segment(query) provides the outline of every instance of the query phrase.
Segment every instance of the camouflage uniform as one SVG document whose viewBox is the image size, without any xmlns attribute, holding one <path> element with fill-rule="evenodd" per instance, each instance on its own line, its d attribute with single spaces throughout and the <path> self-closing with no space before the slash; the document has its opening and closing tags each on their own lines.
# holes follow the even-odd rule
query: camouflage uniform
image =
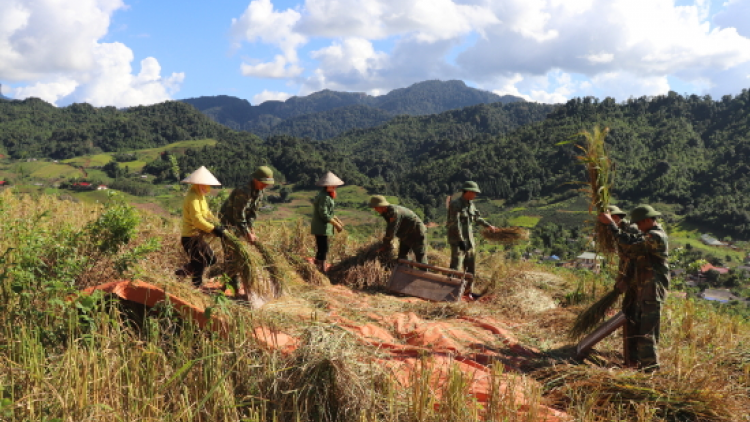
<svg viewBox="0 0 750 422">
<path fill-rule="evenodd" d="M 451 247 L 451 259 L 450 268 L 456 270 L 461 268 L 470 273 L 475 274 L 475 242 L 473 234 L 473 222 L 479 224 L 485 227 L 491 227 L 491 224 L 481 217 L 473 202 L 465 199 L 463 195 L 449 203 L 447 226 L 448 232 L 448 241 Z M 459 245 L 462 241 L 465 246 L 465 250 L 460 250 Z"/>
<path fill-rule="evenodd" d="M 252 230 L 254 222 L 257 217 L 257 212 L 261 205 L 263 200 L 263 190 L 256 189 L 253 182 L 256 179 L 252 179 L 246 186 L 234 189 L 222 206 L 220 210 L 220 220 L 222 224 L 231 230 L 237 236 L 241 239 L 247 238 L 248 233 Z M 225 261 L 228 267 L 235 257 L 229 252 L 230 248 L 226 245 L 222 239 L 225 256 Z M 237 292 L 239 284 L 238 274 L 230 274 L 231 279 L 230 284 Z"/>
<path fill-rule="evenodd" d="M 222 224 L 233 229 L 236 235 L 243 238 L 246 237 L 252 228 L 257 217 L 257 213 L 262 204 L 263 198 L 263 190 L 255 189 L 253 182 L 254 178 L 248 185 L 233 190 L 231 194 L 223 204 L 220 210 L 220 219 Z"/>
<path fill-rule="evenodd" d="M 659 368 L 658 352 L 657 347 L 659 341 L 661 305 L 665 299 L 670 279 L 668 263 L 668 237 L 662 227 L 657 224 L 645 233 L 633 233 L 612 225 L 610 227 L 629 259 L 628 268 L 626 273 L 630 281 L 623 304 L 623 312 L 627 318 L 626 327 L 627 338 L 625 343 L 629 357 L 639 368 L 651 371 Z"/>
<path fill-rule="evenodd" d="M 398 259 L 407 259 L 408 253 L 411 249 L 413 251 L 417 262 L 426 263 L 425 256 L 426 251 L 425 240 L 426 229 L 420 218 L 412 211 L 402 206 L 394 205 L 389 205 L 381 215 L 387 222 L 386 232 L 382 242 L 386 245 L 390 246 L 394 236 L 399 238 L 399 243 Z"/>
</svg>

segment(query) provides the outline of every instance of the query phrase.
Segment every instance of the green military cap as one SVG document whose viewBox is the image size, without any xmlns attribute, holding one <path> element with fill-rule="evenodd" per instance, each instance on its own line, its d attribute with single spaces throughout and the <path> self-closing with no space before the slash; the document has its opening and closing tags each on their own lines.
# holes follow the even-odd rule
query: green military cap
<svg viewBox="0 0 750 422">
<path fill-rule="evenodd" d="M 481 192 L 476 182 L 472 181 L 466 181 L 463 186 L 462 189 L 464 191 L 470 191 L 472 192 L 481 193 Z"/>
<path fill-rule="evenodd" d="M 640 205 L 632 210 L 630 216 L 631 214 L 631 220 L 634 224 L 647 218 L 657 217 L 663 214 L 655 210 L 652 206 L 648 205 Z"/>
<path fill-rule="evenodd" d="M 370 198 L 370 202 L 369 203 L 370 207 L 374 208 L 377 207 L 386 207 L 390 205 L 391 205 L 386 199 L 384 196 L 380 195 L 375 195 Z"/>
<path fill-rule="evenodd" d="M 611 205 L 607 206 L 607 211 L 612 215 L 618 215 L 623 217 L 627 215 L 628 214 L 624 211 L 623 211 L 618 207 L 614 205 Z"/>
<path fill-rule="evenodd" d="M 273 171 L 267 166 L 259 166 L 253 174 L 253 178 L 263 183 L 268 184 L 274 184 Z"/>
</svg>

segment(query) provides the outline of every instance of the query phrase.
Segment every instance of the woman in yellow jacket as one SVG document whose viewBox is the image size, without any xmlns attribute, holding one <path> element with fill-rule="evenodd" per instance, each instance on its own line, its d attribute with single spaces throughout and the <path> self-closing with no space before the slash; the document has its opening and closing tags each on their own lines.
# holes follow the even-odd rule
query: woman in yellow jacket
<svg viewBox="0 0 750 422">
<path fill-rule="evenodd" d="M 212 185 L 222 185 L 203 165 L 182 181 L 191 185 L 183 203 L 183 209 L 181 233 L 181 243 L 190 260 L 190 261 L 174 273 L 179 276 L 191 276 L 193 285 L 198 288 L 202 283 L 202 279 L 205 268 L 214 264 L 216 260 L 214 253 L 209 244 L 204 239 L 203 233 L 210 233 L 222 238 L 224 237 L 224 228 L 211 222 L 216 220 L 209 208 L 205 197 L 210 191 Z"/>
</svg>

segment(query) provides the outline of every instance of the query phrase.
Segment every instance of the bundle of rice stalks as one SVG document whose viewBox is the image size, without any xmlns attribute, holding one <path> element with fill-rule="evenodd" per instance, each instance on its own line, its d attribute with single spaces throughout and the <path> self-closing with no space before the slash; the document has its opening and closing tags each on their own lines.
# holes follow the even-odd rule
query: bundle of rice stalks
<svg viewBox="0 0 750 422">
<path fill-rule="evenodd" d="M 620 293 L 617 289 L 613 289 L 588 308 L 577 317 L 573 325 L 570 329 L 568 334 L 571 339 L 579 339 L 593 330 L 604 321 L 607 315 L 607 311 L 619 300 Z"/>
<path fill-rule="evenodd" d="M 502 228 L 497 228 L 496 231 L 492 231 L 486 228 L 481 231 L 482 236 L 487 240 L 505 244 L 509 244 L 527 240 L 529 240 L 529 231 L 521 227 L 506 227 Z"/>
<path fill-rule="evenodd" d="M 598 214 L 606 211 L 611 199 L 611 192 L 614 181 L 614 167 L 606 152 L 605 139 L 610 129 L 606 127 L 601 131 L 597 125 L 592 132 L 584 130 L 576 134 L 576 136 L 583 136 L 585 140 L 585 145 L 576 145 L 584 153 L 576 158 L 587 168 L 588 182 L 580 182 L 588 187 L 581 190 L 591 195 L 589 212 Z M 616 242 L 610 230 L 604 225 L 598 222 L 595 225 L 594 237 L 598 250 L 605 254 L 612 255 L 616 250 Z"/>
<path fill-rule="evenodd" d="M 360 248 L 356 253 L 345 258 L 333 266 L 328 271 L 328 277 L 333 284 L 341 284 L 362 287 L 376 285 L 382 285 L 387 278 L 385 272 L 386 267 L 390 266 L 391 251 L 379 252 L 383 242 L 375 242 L 367 246 Z"/>
<path fill-rule="evenodd" d="M 370 420 L 367 416 L 384 413 L 389 405 L 382 398 L 394 395 L 394 385 L 384 367 L 372 362 L 372 352 L 360 343 L 348 333 L 334 327 L 314 326 L 301 333 L 300 346 L 281 368 L 268 372 L 271 376 L 261 384 L 261 390 L 277 409 L 295 409 L 295 414 L 287 414 L 278 419 L 275 414 L 269 414 L 267 420 L 298 421 L 321 421 Z"/>
<path fill-rule="evenodd" d="M 613 371 L 606 369 L 567 365 L 560 365 L 538 371 L 534 374 L 545 384 L 546 396 L 565 408 L 576 408 L 574 401 L 583 398 L 589 402 L 587 408 L 606 420 L 612 420 L 615 415 L 617 420 L 703 421 L 729 422 L 738 420 L 747 410 L 726 387 L 726 382 L 721 380 L 719 376 L 707 375 L 698 382 L 687 382 L 679 377 L 671 378 L 668 373 L 650 374 L 627 371 Z"/>
<path fill-rule="evenodd" d="M 285 254 L 288 260 L 295 269 L 301 278 L 306 282 L 313 285 L 322 286 L 326 286 L 331 284 L 329 279 L 324 275 L 312 264 L 308 261 L 294 254 L 294 252 L 290 252 Z"/>
<path fill-rule="evenodd" d="M 260 259 L 249 251 L 241 240 L 226 230 L 224 239 L 225 253 L 232 255 L 232 260 L 226 263 L 225 268 L 228 275 L 237 274 L 241 277 L 246 294 L 248 298 L 253 294 L 259 297 L 264 297 L 269 298 L 278 297 L 283 292 L 283 282 L 275 277 L 262 277 L 260 273 L 263 263 Z"/>
<path fill-rule="evenodd" d="M 297 277 L 296 271 L 292 267 L 287 260 L 285 255 L 275 250 L 257 239 L 254 245 L 263 257 L 266 267 L 275 283 L 276 283 L 276 287 L 280 293 L 283 293 L 288 285 L 294 282 Z"/>
</svg>

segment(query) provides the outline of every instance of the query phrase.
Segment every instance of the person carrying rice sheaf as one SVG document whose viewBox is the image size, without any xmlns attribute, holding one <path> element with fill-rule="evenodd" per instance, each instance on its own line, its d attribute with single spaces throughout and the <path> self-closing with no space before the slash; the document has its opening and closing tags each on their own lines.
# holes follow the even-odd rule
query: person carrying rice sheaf
<svg viewBox="0 0 750 422">
<path fill-rule="evenodd" d="M 202 166 L 180 182 L 192 185 L 184 199 L 181 230 L 181 243 L 189 258 L 189 262 L 174 272 L 176 276 L 191 276 L 194 287 L 200 287 L 205 268 L 215 264 L 215 254 L 204 238 L 204 234 L 212 234 L 220 238 L 224 238 L 224 227 L 212 223 L 215 219 L 209 208 L 205 197 L 210 191 L 212 186 L 222 185 L 206 167 Z"/>
<path fill-rule="evenodd" d="M 314 200 L 313 209 L 313 214 L 311 224 L 311 233 L 316 237 L 316 248 L 315 265 L 322 273 L 326 273 L 326 262 L 329 246 L 329 236 L 333 236 L 334 232 L 334 228 L 338 231 L 342 231 L 343 225 L 339 219 L 334 216 L 335 201 L 336 195 L 336 188 L 344 184 L 344 182 L 334 174 L 329 171 L 315 183 L 322 188 Z"/>
<path fill-rule="evenodd" d="M 462 269 L 467 272 L 475 275 L 475 241 L 473 233 L 473 224 L 476 223 L 486 227 L 491 231 L 497 231 L 497 228 L 482 218 L 473 201 L 477 194 L 481 192 L 476 182 L 466 181 L 463 186 L 461 196 L 449 202 L 447 223 L 448 235 L 448 242 L 451 248 L 451 257 L 450 268 L 456 270 Z M 466 295 L 472 295 L 473 278 L 464 290 Z"/>
<path fill-rule="evenodd" d="M 268 166 L 259 166 L 254 172 L 250 181 L 247 185 L 234 189 L 222 205 L 219 214 L 221 223 L 232 230 L 237 237 L 246 239 L 251 244 L 255 243 L 257 239 L 254 229 L 254 223 L 264 198 L 264 189 L 268 186 L 274 184 L 273 172 Z M 236 293 L 239 286 L 238 274 L 231 274 L 230 284 Z M 231 254 L 225 253 L 227 263 L 235 258 Z M 229 249 L 225 247 L 225 252 Z"/>
<path fill-rule="evenodd" d="M 600 213 L 599 221 L 608 225 L 620 245 L 626 247 L 629 255 L 632 275 L 627 284 L 626 295 L 623 304 L 623 312 L 626 317 L 626 353 L 632 363 L 640 369 L 650 372 L 659 369 L 658 348 L 660 325 L 661 305 L 666 297 L 670 279 L 668 261 L 668 235 L 655 219 L 662 214 L 649 205 L 641 205 L 630 211 L 631 222 L 637 225 L 639 232 L 633 233 L 618 227 L 609 213 Z M 620 281 L 620 289 L 624 288 L 624 282 Z"/>
<path fill-rule="evenodd" d="M 369 205 L 385 219 L 387 223 L 386 230 L 383 240 L 383 245 L 380 249 L 381 252 L 392 249 L 392 241 L 394 237 L 399 237 L 399 242 L 398 259 L 407 259 L 409 251 L 413 251 L 417 262 L 425 264 L 427 263 L 425 259 L 426 251 L 425 239 L 426 229 L 421 219 L 411 210 L 402 206 L 390 204 L 384 196 L 376 195 L 371 197 Z"/>
</svg>

